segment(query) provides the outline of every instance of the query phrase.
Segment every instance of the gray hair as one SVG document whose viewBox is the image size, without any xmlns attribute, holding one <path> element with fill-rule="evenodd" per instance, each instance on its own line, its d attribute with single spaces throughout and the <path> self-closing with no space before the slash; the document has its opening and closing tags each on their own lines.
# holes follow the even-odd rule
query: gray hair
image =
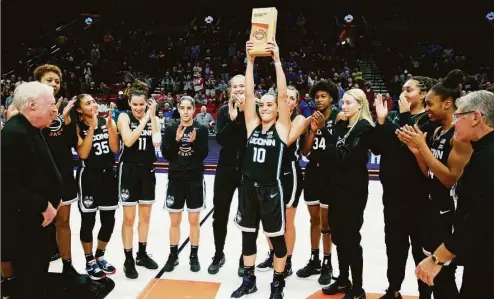
<svg viewBox="0 0 494 299">
<path fill-rule="evenodd" d="M 462 112 L 474 111 L 479 112 L 482 114 L 486 124 L 490 127 L 494 128 L 494 93 L 484 90 L 478 90 L 470 93 L 458 99 L 456 103 L 459 111 Z"/>
<path fill-rule="evenodd" d="M 24 83 L 17 86 L 14 92 L 14 99 L 12 103 L 17 110 L 21 112 L 25 109 L 27 104 L 29 100 L 35 100 L 39 98 L 45 92 L 52 95 L 54 94 L 53 88 L 47 85 L 41 83 L 37 81 L 31 81 L 33 82 Z"/>
</svg>

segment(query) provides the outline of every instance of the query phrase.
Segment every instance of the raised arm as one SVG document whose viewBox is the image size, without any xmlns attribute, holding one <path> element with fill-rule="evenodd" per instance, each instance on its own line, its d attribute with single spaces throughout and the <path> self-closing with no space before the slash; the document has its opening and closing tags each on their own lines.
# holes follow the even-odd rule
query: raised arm
<svg viewBox="0 0 494 299">
<path fill-rule="evenodd" d="M 255 99 L 254 90 L 254 79 L 253 75 L 254 67 L 254 63 L 255 57 L 249 54 L 249 50 L 253 49 L 253 44 L 251 41 L 247 41 L 246 46 L 247 64 L 245 78 L 246 76 L 245 91 L 245 105 L 244 112 L 247 131 L 247 136 L 249 136 L 255 128 L 259 125 L 260 121 L 259 117 L 257 116 Z"/>
<path fill-rule="evenodd" d="M 279 135 L 283 142 L 288 143 L 288 137 L 291 127 L 289 106 L 287 100 L 287 89 L 286 78 L 282 66 L 279 55 L 279 48 L 274 39 L 272 42 L 268 42 L 268 48 L 271 52 L 275 67 L 277 80 L 278 96 L 277 102 L 278 106 L 278 112 L 279 116 L 276 125 L 277 130 Z"/>
<path fill-rule="evenodd" d="M 144 128 L 145 128 L 150 117 L 149 110 L 145 116 L 140 120 L 140 124 L 136 129 L 132 130 L 130 128 L 130 120 L 129 116 L 125 113 L 121 113 L 118 118 L 117 125 L 122 138 L 123 143 L 127 147 L 131 147 L 137 140 L 140 136 Z"/>
</svg>

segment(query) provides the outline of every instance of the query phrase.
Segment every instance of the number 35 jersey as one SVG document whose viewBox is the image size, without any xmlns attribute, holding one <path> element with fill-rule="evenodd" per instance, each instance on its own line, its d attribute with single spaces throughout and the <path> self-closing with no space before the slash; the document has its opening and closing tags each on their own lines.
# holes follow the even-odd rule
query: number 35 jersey
<svg viewBox="0 0 494 299">
<path fill-rule="evenodd" d="M 331 135 L 335 124 L 337 116 L 339 111 L 333 109 L 330 115 L 326 120 L 323 128 L 317 130 L 317 131 L 312 144 L 312 147 L 309 154 L 308 153 L 309 164 L 313 164 L 310 166 L 321 166 L 320 163 L 324 164 L 325 159 L 326 160 L 324 152 L 326 148 L 331 142 L 331 141 L 324 137 L 321 130 L 327 130 Z"/>
<path fill-rule="evenodd" d="M 131 162 L 139 164 L 148 165 L 152 164 L 156 161 L 156 157 L 155 150 L 152 140 L 152 130 L 151 121 L 149 121 L 144 128 L 141 133 L 139 137 L 132 146 L 128 147 L 124 145 L 120 156 L 119 160 L 123 162 Z M 133 131 L 137 129 L 140 124 L 140 120 L 135 117 L 131 112 L 127 112 L 130 122 L 130 129 Z"/>
<path fill-rule="evenodd" d="M 114 163 L 114 156 L 110 149 L 108 129 L 106 125 L 106 120 L 103 118 L 98 118 L 98 127 L 94 131 L 91 151 L 87 158 L 83 160 L 81 158 L 81 166 L 86 167 L 98 169 L 105 169 L 112 168 Z M 81 137 L 85 139 L 87 135 L 89 127 L 88 125 L 81 121 L 78 125 L 80 130 Z"/>
<path fill-rule="evenodd" d="M 243 175 L 247 177 L 251 180 L 265 184 L 277 183 L 277 180 L 280 179 L 280 174 L 284 149 L 286 148 L 286 144 L 282 142 L 276 130 L 276 125 L 274 124 L 265 132 L 262 131 L 262 125 L 259 125 L 251 134 L 247 141 L 246 150 L 244 160 Z"/>
</svg>

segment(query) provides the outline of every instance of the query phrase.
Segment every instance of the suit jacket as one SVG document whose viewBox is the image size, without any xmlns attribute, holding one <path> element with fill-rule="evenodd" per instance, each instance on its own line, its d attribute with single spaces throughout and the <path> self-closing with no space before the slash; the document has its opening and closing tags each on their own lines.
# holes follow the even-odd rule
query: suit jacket
<svg viewBox="0 0 494 299">
<path fill-rule="evenodd" d="M 56 209 L 59 205 L 62 195 L 62 178 L 56 166 L 49 148 L 40 130 L 32 125 L 22 114 L 18 114 L 9 120 L 2 131 L 1 138 L 2 161 L 1 170 L 2 214 L 11 217 L 19 218 L 25 224 L 35 224 L 41 226 L 42 218 L 41 213 L 45 211 L 50 201 Z"/>
</svg>

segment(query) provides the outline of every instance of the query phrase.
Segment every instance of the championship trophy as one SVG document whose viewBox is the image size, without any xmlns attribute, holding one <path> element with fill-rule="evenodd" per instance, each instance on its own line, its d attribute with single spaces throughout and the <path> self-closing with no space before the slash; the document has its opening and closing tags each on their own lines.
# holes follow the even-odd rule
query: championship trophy
<svg viewBox="0 0 494 299">
<path fill-rule="evenodd" d="M 252 14 L 252 26 L 251 28 L 250 39 L 253 43 L 253 49 L 249 51 L 249 54 L 253 56 L 271 56 L 271 52 L 266 49 L 269 41 L 275 40 L 277 19 L 278 12 L 273 6 L 268 8 L 254 8 Z"/>
</svg>

